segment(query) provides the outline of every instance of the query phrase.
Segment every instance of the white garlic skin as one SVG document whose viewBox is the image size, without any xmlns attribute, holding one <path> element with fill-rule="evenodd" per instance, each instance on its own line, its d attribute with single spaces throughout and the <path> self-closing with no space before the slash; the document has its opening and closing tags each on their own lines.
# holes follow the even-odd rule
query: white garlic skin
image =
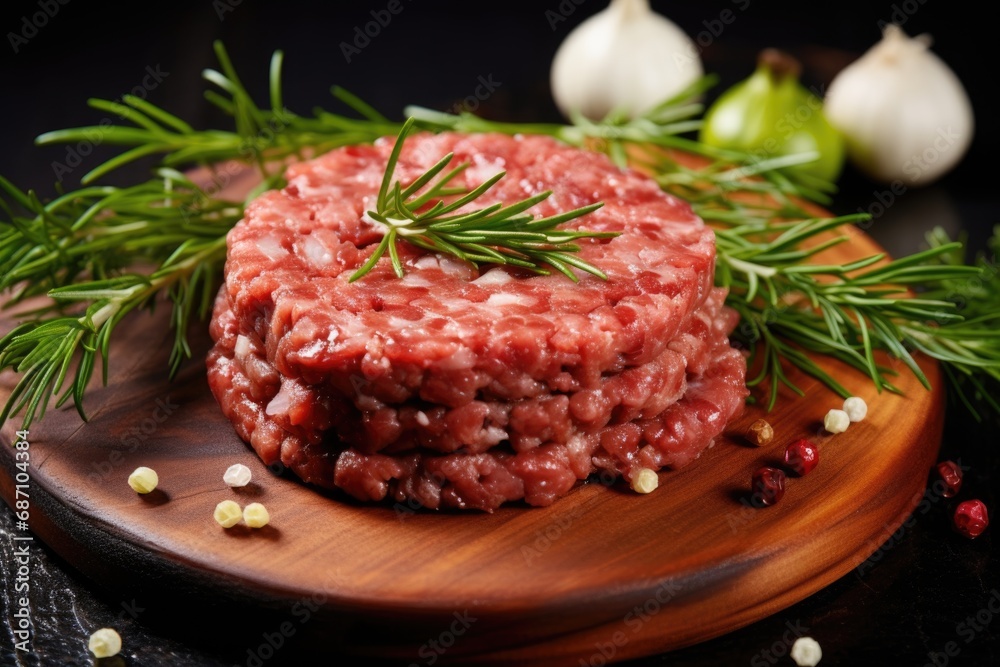
<svg viewBox="0 0 1000 667">
<path fill-rule="evenodd" d="M 623 111 L 631 117 L 637 116 L 678 93 L 704 75 L 696 45 L 677 25 L 651 10 L 648 0 L 612 0 L 609 7 L 586 20 L 573 30 L 560 46 L 554 59 L 551 72 L 551 87 L 557 106 L 569 118 L 575 111 L 591 119 L 601 119 L 612 111 Z"/>
<path fill-rule="evenodd" d="M 949 67 L 929 49 L 929 37 L 910 38 L 895 24 L 886 27 L 883 39 L 860 58 L 837 75 L 830 86 L 824 104 L 824 113 L 831 124 L 844 136 L 851 161 L 873 179 L 887 183 L 898 181 L 911 186 L 927 184 L 937 179 L 957 164 L 970 145 L 975 130 L 971 103 L 961 83 Z"/>
</svg>

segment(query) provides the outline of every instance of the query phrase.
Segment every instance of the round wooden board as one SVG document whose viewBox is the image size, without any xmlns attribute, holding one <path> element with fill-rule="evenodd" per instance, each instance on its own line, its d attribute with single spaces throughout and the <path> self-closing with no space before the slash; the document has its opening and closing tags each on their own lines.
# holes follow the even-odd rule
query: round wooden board
<svg viewBox="0 0 1000 667">
<path fill-rule="evenodd" d="M 287 617 L 298 632 L 296 641 L 417 664 L 440 663 L 555 665 L 597 664 L 661 652 L 718 636 L 774 613 L 819 590 L 859 565 L 903 522 L 920 499 L 939 445 L 943 419 L 943 390 L 936 365 L 920 362 L 934 388 L 928 392 L 902 367 L 897 381 L 905 396 L 876 393 L 867 377 L 820 359 L 819 363 L 870 404 L 869 418 L 837 436 L 825 435 L 820 420 L 840 399 L 810 378 L 792 374 L 807 397 L 784 396 L 769 416 L 778 437 L 769 448 L 750 448 L 739 434 L 764 411 L 751 407 L 700 459 L 682 470 L 662 472 L 658 491 L 641 497 L 621 485 L 584 484 L 549 508 L 505 507 L 493 514 L 411 511 L 406 507 L 363 506 L 309 487 L 266 469 L 221 414 L 207 386 L 202 362 L 210 341 L 203 330 L 193 332 L 194 357 L 172 384 L 164 378 L 170 339 L 166 308 L 154 315 L 139 314 L 124 322 L 113 345 L 108 387 L 95 386 L 87 400 L 90 422 L 83 425 L 73 409 L 52 411 L 30 431 L 31 529 L 69 562 L 98 581 L 121 590 L 154 584 L 161 595 L 180 597 L 191 594 L 237 600 L 249 616 L 259 607 L 293 610 Z M 821 465 L 804 479 L 791 478 L 783 501 L 758 510 L 748 504 L 749 478 L 756 466 L 779 463 L 784 444 L 798 437 L 812 437 L 821 447 Z M 221 529 L 212 519 L 213 506 L 223 499 L 264 502 L 271 514 L 270 527 Z M 844 261 L 880 250 L 870 239 L 852 229 L 852 241 L 822 255 L 821 261 Z M 160 487 L 149 496 L 137 496 L 125 482 L 130 472 L 143 464 L 159 473 Z M 241 491 L 228 488 L 221 479 L 226 467 L 239 461 L 252 468 L 254 483 Z M 0 492 L 13 505 L 14 449 L 3 446 Z M 319 608 L 301 627 L 293 605 L 307 600 Z M 15 437 L 10 424 L 2 432 L 5 446 Z M 0 396 L 5 401 L 13 378 L 6 376 Z"/>
</svg>

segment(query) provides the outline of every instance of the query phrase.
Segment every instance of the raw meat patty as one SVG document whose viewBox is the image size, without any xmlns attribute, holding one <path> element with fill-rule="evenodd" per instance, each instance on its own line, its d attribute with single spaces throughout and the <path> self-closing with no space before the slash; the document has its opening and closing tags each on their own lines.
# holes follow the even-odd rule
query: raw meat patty
<svg viewBox="0 0 1000 667">
<path fill-rule="evenodd" d="M 268 466 L 280 462 L 306 482 L 329 488 L 339 488 L 358 499 L 368 501 L 393 500 L 405 507 L 480 509 L 491 512 L 505 502 L 524 499 L 530 505 L 547 506 L 570 491 L 577 482 L 602 471 L 627 477 L 640 467 L 679 467 L 693 461 L 723 430 L 727 422 L 741 410 L 746 393 L 744 357 L 726 344 L 715 346 L 703 373 L 688 380 L 685 395 L 655 417 L 601 427 L 574 435 L 565 443 L 550 442 L 519 452 L 503 442 L 480 453 L 461 451 L 445 454 L 420 448 L 394 453 L 370 453 L 328 441 L 310 442 L 301 436 L 298 428 L 284 428 L 266 409 L 267 401 L 257 397 L 257 388 L 234 357 L 236 318 L 217 309 L 213 328 L 221 337 L 209 357 L 209 381 L 225 414 L 232 421 L 241 437 L 250 443 Z"/>
<path fill-rule="evenodd" d="M 704 301 L 713 285 L 714 235 L 685 203 L 664 194 L 650 178 L 614 167 L 603 155 L 570 148 L 544 137 L 445 134 L 411 136 L 406 142 L 395 174 L 406 184 L 451 151 L 456 162 L 472 163 L 463 176 L 473 187 L 502 169 L 508 173 L 477 205 L 514 202 L 549 189 L 555 193 L 533 210 L 539 215 L 550 215 L 603 200 L 604 207 L 565 226 L 623 233 L 610 241 L 583 240 L 580 256 L 608 274 L 607 281 L 585 274 L 577 285 L 561 275 L 535 276 L 504 268 L 489 268 L 481 273 L 458 259 L 429 255 L 404 244 L 400 246 L 407 277 L 398 280 L 386 260 L 362 280 L 348 284 L 348 277 L 370 257 L 382 235 L 361 217 L 374 204 L 392 142 L 342 149 L 290 168 L 285 190 L 267 192 L 248 207 L 245 218 L 229 234 L 225 289 L 236 317 L 266 344 L 269 362 L 282 374 L 312 384 L 329 383 L 350 394 L 361 381 L 367 394 L 387 403 L 413 398 L 457 408 L 479 393 L 507 401 L 550 391 L 568 392 L 595 386 L 602 374 L 651 361 L 661 354 L 690 313 Z"/>
<path fill-rule="evenodd" d="M 476 206 L 514 202 L 549 189 L 554 194 L 532 211 L 546 216 L 602 200 L 604 207 L 564 226 L 622 233 L 612 240 L 583 240 L 580 256 L 609 275 L 607 282 L 584 273 L 576 284 L 561 275 L 539 276 L 503 267 L 476 267 L 400 245 L 406 276 L 398 280 L 386 260 L 355 284 L 346 280 L 372 253 L 382 234 L 362 216 L 373 206 L 392 142 L 341 149 L 289 168 L 287 188 L 258 197 L 230 234 L 226 275 L 211 326 L 216 345 L 209 357 L 209 382 L 226 415 L 267 464 L 280 461 L 309 483 L 340 488 L 361 500 L 395 499 L 434 508 L 445 506 L 491 510 L 510 500 L 547 505 L 592 473 L 604 470 L 628 477 L 640 467 L 681 466 L 696 458 L 740 408 L 745 397 L 745 361 L 726 341 L 734 315 L 722 307 L 725 292 L 713 288 L 714 236 L 686 204 L 665 194 L 646 176 L 615 167 L 602 155 L 566 147 L 548 138 L 447 134 L 407 138 L 395 175 L 406 184 L 448 153 L 472 166 L 462 176 L 471 188 L 502 169 L 508 173 Z"/>
<path fill-rule="evenodd" d="M 461 450 L 478 454 L 506 440 L 518 452 L 549 443 L 565 444 L 576 435 L 593 432 L 602 427 L 655 417 L 682 397 L 687 387 L 687 378 L 701 376 L 722 348 L 727 348 L 732 311 L 723 310 L 724 290 L 715 289 L 657 360 L 603 376 L 596 387 L 568 393 L 552 392 L 513 401 L 477 399 L 456 408 L 415 401 L 400 404 L 382 403 L 359 391 L 349 398 L 326 385 L 307 385 L 300 379 L 284 377 L 268 363 L 263 346 L 252 333 L 244 336 L 224 296 L 217 300 L 214 332 L 219 348 L 238 365 L 238 372 L 247 378 L 254 399 L 279 426 L 310 444 L 326 441 L 329 447 L 340 449 L 350 447 L 365 453 L 395 453 L 419 447 L 445 453 Z"/>
</svg>

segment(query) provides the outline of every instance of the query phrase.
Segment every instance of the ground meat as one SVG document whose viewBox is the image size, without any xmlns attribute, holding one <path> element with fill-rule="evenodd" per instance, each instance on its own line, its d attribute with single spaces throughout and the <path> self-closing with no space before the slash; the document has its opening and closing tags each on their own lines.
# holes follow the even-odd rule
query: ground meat
<svg viewBox="0 0 1000 667">
<path fill-rule="evenodd" d="M 326 441 L 309 442 L 299 434 L 301 429 L 284 427 L 267 410 L 264 401 L 254 396 L 254 387 L 225 345 L 216 345 L 209 358 L 209 380 L 226 415 L 234 422 L 240 435 L 252 445 L 267 465 L 281 463 L 307 482 L 326 487 L 336 487 L 361 500 L 382 500 L 389 498 L 408 507 L 452 507 L 491 510 L 506 502 L 522 499 L 533 505 L 547 505 L 570 490 L 577 482 L 604 471 L 628 477 L 640 467 L 679 467 L 693 461 L 722 431 L 728 420 L 740 411 L 746 392 L 744 385 L 745 362 L 739 352 L 727 346 L 716 347 L 703 374 L 689 379 L 685 395 L 657 416 L 580 431 L 563 443 L 552 441 L 518 452 L 506 441 L 479 453 L 464 450 L 445 454 L 415 446 L 400 452 L 371 452 Z"/>
<path fill-rule="evenodd" d="M 396 174 L 406 183 L 449 152 L 474 165 L 463 176 L 473 186 L 503 168 L 508 173 L 478 205 L 516 201 L 551 188 L 555 193 L 536 208 L 539 215 L 549 215 L 602 200 L 605 207 L 565 226 L 623 233 L 612 240 L 583 241 L 580 256 L 607 273 L 608 281 L 584 274 L 576 285 L 561 275 L 531 276 L 502 267 L 481 272 L 456 259 L 429 255 L 404 244 L 400 246 L 407 277 L 398 280 L 386 260 L 362 280 L 348 284 L 347 279 L 373 252 L 382 235 L 361 216 L 374 203 L 391 143 L 335 151 L 313 161 L 290 167 L 287 189 L 266 193 L 249 206 L 244 220 L 230 233 L 225 288 L 235 315 L 267 345 L 268 359 L 280 373 L 312 384 L 329 383 L 351 390 L 350 380 L 366 382 L 369 394 L 387 403 L 416 398 L 457 408 L 481 390 L 498 399 L 516 399 L 547 390 L 565 391 L 593 385 L 606 373 L 654 360 L 707 295 L 713 283 L 714 237 L 685 203 L 665 195 L 651 179 L 615 168 L 601 155 L 564 147 L 547 138 L 443 134 L 408 138 Z"/>
<path fill-rule="evenodd" d="M 309 483 L 340 488 L 362 500 L 396 499 L 431 507 L 449 506 L 490 510 L 510 500 L 546 505 L 596 471 L 628 476 L 639 467 L 680 466 L 692 460 L 718 435 L 745 398 L 743 358 L 727 346 L 734 315 L 723 307 L 724 291 L 713 288 L 714 237 L 687 205 L 662 193 L 650 178 L 616 168 L 602 155 L 567 148 L 547 138 L 444 134 L 408 138 L 396 174 L 406 183 L 450 151 L 471 165 L 463 176 L 472 187 L 504 168 L 508 174 L 479 205 L 519 200 L 547 189 L 554 192 L 536 211 L 549 215 L 601 200 L 605 207 L 566 226 L 623 232 L 615 239 L 583 241 L 582 257 L 608 274 L 607 282 L 583 273 L 578 284 L 560 275 L 539 276 L 501 267 L 476 267 L 401 245 L 406 276 L 400 281 L 384 260 L 364 279 L 350 284 L 346 279 L 368 258 L 382 235 L 361 216 L 373 205 L 392 142 L 342 149 L 289 169 L 289 186 L 256 199 L 230 235 L 226 275 L 211 326 L 216 345 L 209 357 L 209 382 L 227 417 L 267 463 L 280 461 Z"/>
<path fill-rule="evenodd" d="M 326 385 L 308 385 L 300 379 L 284 377 L 269 365 L 261 343 L 251 334 L 243 334 L 225 298 L 218 298 L 214 320 L 228 332 L 216 336 L 219 348 L 236 362 L 239 372 L 247 378 L 254 399 L 261 404 L 269 417 L 285 430 L 314 445 L 326 440 L 338 447 L 351 447 L 365 453 L 395 453 L 420 447 L 445 453 L 461 450 L 479 454 L 506 440 L 518 452 L 549 443 L 564 444 L 574 437 L 606 426 L 654 418 L 682 397 L 687 388 L 687 378 L 700 376 L 721 349 L 728 347 L 729 322 L 723 314 L 724 291 L 715 290 L 657 359 L 616 373 L 606 373 L 595 387 L 568 392 L 548 392 L 513 401 L 490 400 L 480 395 L 456 408 L 423 401 L 384 403 L 363 392 L 363 384 L 347 397 Z"/>
</svg>

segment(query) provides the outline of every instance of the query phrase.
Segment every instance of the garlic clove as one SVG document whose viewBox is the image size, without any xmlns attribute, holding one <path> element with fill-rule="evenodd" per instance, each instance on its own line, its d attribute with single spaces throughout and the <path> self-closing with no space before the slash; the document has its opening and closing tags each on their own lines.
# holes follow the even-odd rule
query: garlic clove
<svg viewBox="0 0 1000 667">
<path fill-rule="evenodd" d="M 580 113 L 592 119 L 601 119 L 613 111 L 636 117 L 684 90 L 704 74 L 696 46 L 679 27 L 650 8 L 648 0 L 612 0 L 609 7 L 586 20 L 571 32 L 558 49 L 551 69 L 551 84 L 554 98 L 561 111 L 568 117 Z"/>
<path fill-rule="evenodd" d="M 886 27 L 882 40 L 835 77 L 827 93 L 824 107 L 829 120 L 844 136 L 849 157 L 854 164 L 873 179 L 884 182 L 899 181 L 907 185 L 923 185 L 937 179 L 956 165 L 967 150 L 973 137 L 974 121 L 971 103 L 960 81 L 948 66 L 929 50 L 930 40 L 928 36 L 908 37 L 899 26 L 891 24 Z"/>
</svg>

